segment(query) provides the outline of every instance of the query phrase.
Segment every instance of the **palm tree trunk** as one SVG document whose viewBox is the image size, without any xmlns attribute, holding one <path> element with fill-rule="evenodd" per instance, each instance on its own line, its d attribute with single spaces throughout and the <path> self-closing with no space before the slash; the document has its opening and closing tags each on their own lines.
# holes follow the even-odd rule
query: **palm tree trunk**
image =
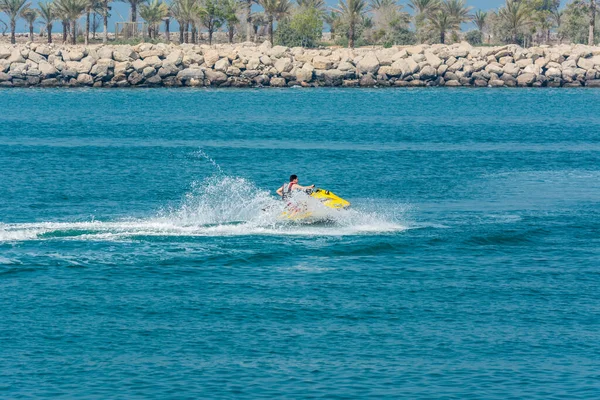
<svg viewBox="0 0 600 400">
<path fill-rule="evenodd" d="M 274 36 L 274 31 L 273 27 L 274 21 L 273 15 L 269 15 L 269 32 L 270 40 L 271 44 L 273 44 Z"/>
<path fill-rule="evenodd" d="M 89 8 L 86 13 L 86 25 L 85 42 L 86 47 L 89 43 L 90 22 L 90 15 Z"/>
<path fill-rule="evenodd" d="M 234 32 L 234 28 L 233 24 L 228 24 L 229 30 L 228 32 L 229 36 L 229 43 L 232 44 L 233 42 Z"/>
<path fill-rule="evenodd" d="M 595 20 L 595 0 L 590 0 L 590 17 L 589 34 L 588 43 L 589 47 L 594 45 L 594 40 Z"/>
<path fill-rule="evenodd" d="M 440 40 L 441 44 L 444 44 L 445 40 L 445 31 L 441 30 L 440 33 Z"/>
<path fill-rule="evenodd" d="M 77 38 L 76 27 L 77 22 L 76 20 L 72 20 L 71 23 L 71 33 L 72 43 L 74 46 L 77 42 Z"/>
<path fill-rule="evenodd" d="M 348 33 L 349 45 L 350 48 L 354 48 L 354 33 L 355 23 L 354 21 L 350 21 Z"/>
<path fill-rule="evenodd" d="M 34 35 L 33 31 L 34 31 L 33 23 L 30 23 L 29 26 L 29 37 L 32 42 L 34 41 Z"/>
<path fill-rule="evenodd" d="M 191 24 L 187 23 L 185 25 L 185 32 L 184 43 L 189 43 L 189 25 Z"/>
<path fill-rule="evenodd" d="M 182 22 L 179 22 L 179 44 L 184 43 L 184 25 L 186 25 Z"/>
<path fill-rule="evenodd" d="M 47 24 L 47 33 L 48 37 L 47 41 L 49 45 L 50 44 L 52 43 L 52 31 L 53 25 L 51 24 Z"/>
<path fill-rule="evenodd" d="M 13 19 L 11 19 L 11 44 L 15 44 L 16 42 L 15 32 L 16 28 L 16 21 Z"/>
<path fill-rule="evenodd" d="M 165 32 L 166 42 L 169 43 L 171 42 L 170 37 L 170 19 L 168 18 L 166 19 L 165 20 Z"/>
<path fill-rule="evenodd" d="M 246 24 L 247 22 L 246 31 L 246 41 L 251 41 L 252 29 L 252 16 L 251 12 L 252 4 L 252 0 L 246 0 Z"/>
<path fill-rule="evenodd" d="M 131 3 L 131 22 L 137 22 L 137 4 L 133 3 Z"/>
<path fill-rule="evenodd" d="M 103 35 L 103 42 L 105 45 L 108 41 L 108 2 L 105 0 L 103 6 L 103 30 L 104 28 Z"/>
<path fill-rule="evenodd" d="M 67 26 L 68 22 L 64 20 L 62 21 L 63 29 L 63 43 L 67 43 L 67 31 L 68 27 Z"/>
</svg>

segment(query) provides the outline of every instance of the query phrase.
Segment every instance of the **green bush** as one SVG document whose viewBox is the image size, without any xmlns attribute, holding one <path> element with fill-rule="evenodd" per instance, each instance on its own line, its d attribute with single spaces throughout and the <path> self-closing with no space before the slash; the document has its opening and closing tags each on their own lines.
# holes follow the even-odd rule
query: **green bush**
<svg viewBox="0 0 600 400">
<path fill-rule="evenodd" d="M 408 29 L 399 28 L 394 30 L 388 34 L 383 42 L 384 47 L 390 47 L 394 45 L 412 45 L 416 43 L 416 34 Z"/>
<path fill-rule="evenodd" d="M 481 45 L 483 41 L 482 34 L 479 30 L 472 30 L 468 32 L 467 32 L 465 36 L 465 40 L 470 44 L 475 46 L 476 45 Z"/>
<path fill-rule="evenodd" d="M 303 7 L 290 18 L 280 21 L 274 34 L 274 40 L 275 44 L 291 47 L 299 46 L 304 47 L 316 47 L 321 39 L 323 27 L 323 21 L 318 11 L 314 8 L 305 8 Z"/>
</svg>

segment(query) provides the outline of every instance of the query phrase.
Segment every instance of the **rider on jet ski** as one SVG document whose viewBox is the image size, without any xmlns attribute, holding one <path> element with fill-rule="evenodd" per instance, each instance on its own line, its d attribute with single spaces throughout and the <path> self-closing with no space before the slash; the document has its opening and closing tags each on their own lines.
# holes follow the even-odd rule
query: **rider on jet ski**
<svg viewBox="0 0 600 400">
<path fill-rule="evenodd" d="M 289 200 L 293 192 L 299 190 L 307 190 L 312 189 L 316 186 L 314 184 L 310 186 L 302 186 L 298 184 L 298 179 L 297 175 L 291 175 L 289 183 L 285 184 L 276 191 L 277 194 L 282 197 L 282 200 Z"/>
<path fill-rule="evenodd" d="M 313 189 L 316 185 L 307 186 L 303 186 L 298 184 L 298 175 L 291 175 L 289 183 L 284 183 L 283 186 L 277 189 L 277 194 L 281 196 L 281 199 L 285 201 L 289 201 L 292 195 L 293 191 L 298 190 L 306 190 Z M 288 203 L 288 206 L 292 205 Z"/>
</svg>

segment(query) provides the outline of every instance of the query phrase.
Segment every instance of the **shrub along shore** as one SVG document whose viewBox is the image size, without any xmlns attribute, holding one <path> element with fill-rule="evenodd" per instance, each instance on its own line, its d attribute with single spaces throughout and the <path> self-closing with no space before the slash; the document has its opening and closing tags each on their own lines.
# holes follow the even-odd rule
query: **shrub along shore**
<svg viewBox="0 0 600 400">
<path fill-rule="evenodd" d="M 495 47 L 473 47 L 466 42 L 452 45 L 421 45 L 408 47 L 343 49 L 339 48 L 309 49 L 273 46 L 268 42 L 259 45 L 249 42 L 235 45 L 173 45 L 161 44 L 72 46 L 29 43 L 24 45 L 0 45 L 0 87 L 75 87 L 79 86 L 110 87 L 190 86 L 237 87 L 341 86 L 354 87 L 392 86 L 397 87 L 438 86 L 459 87 L 600 87 L 600 48 L 581 45 L 544 46 L 524 48 L 514 45 Z"/>
</svg>

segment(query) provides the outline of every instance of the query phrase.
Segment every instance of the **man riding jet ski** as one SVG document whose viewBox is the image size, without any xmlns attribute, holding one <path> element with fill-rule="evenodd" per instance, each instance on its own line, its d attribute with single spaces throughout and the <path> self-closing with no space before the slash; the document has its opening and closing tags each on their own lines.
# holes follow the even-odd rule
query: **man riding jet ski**
<svg viewBox="0 0 600 400">
<path fill-rule="evenodd" d="M 308 204 L 304 201 L 294 201 L 293 197 L 293 193 L 303 191 L 311 197 L 318 200 L 326 207 L 332 209 L 345 209 L 351 204 L 347 201 L 326 190 L 315 188 L 314 184 L 310 186 L 303 186 L 298 184 L 298 179 L 297 175 L 291 175 L 289 183 L 285 184 L 276 191 L 278 195 L 282 197 L 282 200 L 287 201 L 286 210 L 282 213 L 281 217 L 285 219 L 296 220 L 308 220 L 318 218 L 314 213 L 315 210 L 308 210 Z"/>
<path fill-rule="evenodd" d="M 302 190 L 306 191 L 314 188 L 315 186 L 314 184 L 310 186 L 305 187 L 298 184 L 298 179 L 297 175 L 291 175 L 289 183 L 286 183 L 276 191 L 279 196 L 281 196 L 283 201 L 289 200 L 291 196 L 293 191 Z"/>
</svg>

